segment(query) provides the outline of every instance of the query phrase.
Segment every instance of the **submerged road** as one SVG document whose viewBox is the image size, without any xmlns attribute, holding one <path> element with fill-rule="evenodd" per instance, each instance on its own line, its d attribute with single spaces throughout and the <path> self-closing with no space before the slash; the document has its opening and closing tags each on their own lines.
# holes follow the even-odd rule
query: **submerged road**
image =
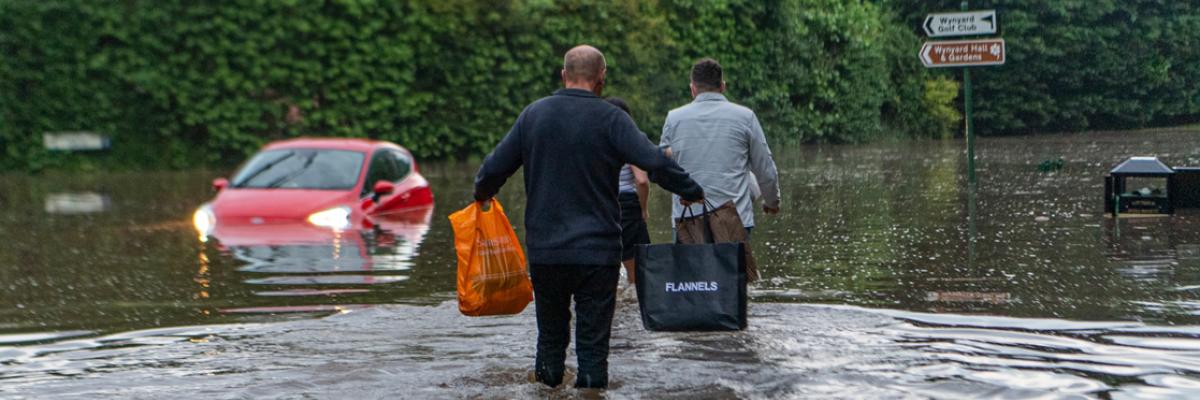
<svg viewBox="0 0 1200 400">
<path fill-rule="evenodd" d="M 839 306 L 788 304 L 753 304 L 750 329 L 736 333 L 658 333 L 643 330 L 628 292 L 618 310 L 611 359 L 612 386 L 604 398 L 955 398 L 1110 397 L 1115 398 L 1187 397 L 1200 392 L 1200 327 L 1153 327 L 1131 322 L 1096 322 L 930 314 Z M 324 318 L 265 324 L 236 324 L 150 330 L 40 345 L 0 348 L 0 398 L 595 398 L 598 394 L 566 388 L 548 389 L 530 381 L 535 330 L 531 309 L 517 316 L 476 318 L 460 317 L 453 301 L 430 307 L 386 305 L 354 310 Z"/>
</svg>

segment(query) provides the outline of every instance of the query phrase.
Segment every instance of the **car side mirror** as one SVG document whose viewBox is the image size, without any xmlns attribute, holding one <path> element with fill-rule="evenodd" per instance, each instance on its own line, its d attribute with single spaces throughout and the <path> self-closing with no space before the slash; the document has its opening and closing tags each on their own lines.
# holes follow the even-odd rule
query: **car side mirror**
<svg viewBox="0 0 1200 400">
<path fill-rule="evenodd" d="M 379 195 L 383 195 L 392 193 L 395 189 L 394 184 L 390 182 L 381 180 L 375 183 L 373 190 L 374 194 Z"/>
<path fill-rule="evenodd" d="M 212 181 L 212 186 L 215 191 L 220 191 L 228 186 L 229 182 L 226 178 L 217 178 Z"/>
<path fill-rule="evenodd" d="M 395 189 L 394 184 L 388 181 L 380 180 L 373 185 L 373 193 L 371 198 L 373 202 L 378 203 L 381 196 L 392 193 Z"/>
</svg>

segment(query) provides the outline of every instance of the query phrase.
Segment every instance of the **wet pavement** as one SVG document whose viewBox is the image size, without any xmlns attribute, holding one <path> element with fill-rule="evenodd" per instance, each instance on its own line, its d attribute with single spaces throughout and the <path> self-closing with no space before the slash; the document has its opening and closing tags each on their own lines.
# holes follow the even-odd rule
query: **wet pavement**
<svg viewBox="0 0 1200 400">
<path fill-rule="evenodd" d="M 201 242 L 190 225 L 191 211 L 212 196 L 207 183 L 222 173 L 208 171 L 119 174 L 0 175 L 0 397 L 413 398 L 873 398 L 1056 397 L 1171 398 L 1200 397 L 1200 213 L 1183 212 L 1173 217 L 1112 220 L 1102 213 L 1103 174 L 1128 155 L 1157 155 L 1170 165 L 1200 165 L 1200 129 L 1132 133 L 984 138 L 978 150 L 980 183 L 973 191 L 964 181 L 961 141 L 775 148 L 786 204 L 782 216 L 759 218 L 754 245 L 764 279 L 753 286 L 750 330 L 738 333 L 659 333 L 642 330 L 630 290 L 623 296 L 614 331 L 611 389 L 601 394 L 564 389 L 549 390 L 530 383 L 534 334 L 532 309 L 513 317 L 470 318 L 459 315 L 453 302 L 455 269 L 448 215 L 468 201 L 473 164 L 421 164 L 435 191 L 436 207 L 365 231 L 342 232 L 322 242 Z M 651 234 L 657 243 L 669 239 L 668 196 L 656 190 L 651 199 Z M 499 196 L 514 223 L 522 220 L 521 181 L 516 178 Z M 1038 163 L 1063 157 L 1062 171 L 1039 172 Z"/>
</svg>

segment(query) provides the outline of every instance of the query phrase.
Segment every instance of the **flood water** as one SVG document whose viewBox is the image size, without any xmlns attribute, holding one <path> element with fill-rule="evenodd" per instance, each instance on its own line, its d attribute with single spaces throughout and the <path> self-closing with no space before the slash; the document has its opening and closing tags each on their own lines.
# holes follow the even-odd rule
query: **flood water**
<svg viewBox="0 0 1200 400">
<path fill-rule="evenodd" d="M 642 329 L 632 289 L 622 288 L 614 329 L 610 390 L 597 394 L 530 384 L 535 333 L 532 307 L 517 316 L 474 318 L 458 315 L 454 297 L 456 267 L 447 215 L 467 204 L 475 165 L 468 163 L 422 163 L 421 170 L 434 188 L 436 207 L 381 229 L 345 232 L 326 243 L 238 243 L 199 240 L 190 222 L 193 210 L 212 196 L 209 182 L 229 171 L 92 174 L 0 175 L 0 397 L 25 398 L 297 398 L 828 398 L 1027 398 L 1031 397 L 1184 398 L 1200 395 L 1200 212 L 1183 211 L 1172 217 L 1111 220 L 1102 213 L 1103 174 L 1129 155 L 1156 155 L 1172 166 L 1200 166 L 1200 129 L 982 139 L 977 150 L 979 185 L 967 186 L 962 141 L 906 142 L 862 146 L 776 147 L 785 211 L 777 216 L 756 218 L 754 250 L 764 279 L 751 287 L 750 329 L 735 333 L 656 333 Z M 656 188 L 651 200 L 651 237 L 658 243 L 670 239 L 669 196 Z M 499 195 L 520 236 L 524 208 L 519 175 Z M 1038 163 L 1062 157 L 1065 165 L 1057 172 L 1039 172 Z"/>
</svg>

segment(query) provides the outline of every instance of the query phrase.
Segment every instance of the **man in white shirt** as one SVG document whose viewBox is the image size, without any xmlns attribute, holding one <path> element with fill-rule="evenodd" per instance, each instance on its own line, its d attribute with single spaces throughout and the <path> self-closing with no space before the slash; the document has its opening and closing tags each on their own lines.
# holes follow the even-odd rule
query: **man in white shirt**
<svg viewBox="0 0 1200 400">
<path fill-rule="evenodd" d="M 755 180 L 761 191 L 764 213 L 777 214 L 780 209 L 780 195 L 777 170 L 760 124 L 753 111 L 743 106 L 728 101 L 723 94 L 726 88 L 721 65 L 710 57 L 695 62 L 691 72 L 691 92 L 694 99 L 691 103 L 670 111 L 664 125 L 660 143 L 704 190 L 707 200 L 716 206 L 732 200 L 748 233 L 754 225 L 754 219 L 751 178 Z M 682 217 L 684 207 L 674 195 L 672 220 Z M 693 211 L 698 215 L 702 212 L 700 204 L 693 204 Z"/>
</svg>

